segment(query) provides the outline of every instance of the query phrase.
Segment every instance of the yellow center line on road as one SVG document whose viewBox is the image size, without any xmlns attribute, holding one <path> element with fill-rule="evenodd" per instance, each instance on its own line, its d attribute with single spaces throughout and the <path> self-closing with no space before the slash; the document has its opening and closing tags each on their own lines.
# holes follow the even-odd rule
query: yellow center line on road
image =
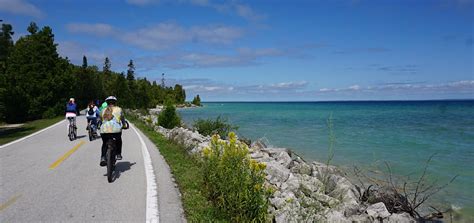
<svg viewBox="0 0 474 223">
<path fill-rule="evenodd" d="M 73 153 L 82 145 L 86 142 L 85 141 L 81 141 L 80 143 L 75 146 L 65 154 L 52 164 L 49 167 L 49 169 L 53 170 L 54 169 L 58 166 L 65 160 Z"/>
<path fill-rule="evenodd" d="M 20 195 L 16 195 L 5 203 L 1 205 L 0 206 L 0 211 L 2 211 L 7 208 L 7 207 L 11 205 L 20 197 L 22 196 Z"/>
</svg>

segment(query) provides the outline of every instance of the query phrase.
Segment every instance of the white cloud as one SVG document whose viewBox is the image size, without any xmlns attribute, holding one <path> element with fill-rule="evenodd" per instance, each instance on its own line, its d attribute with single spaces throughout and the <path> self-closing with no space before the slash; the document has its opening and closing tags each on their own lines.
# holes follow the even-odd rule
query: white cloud
<svg viewBox="0 0 474 223">
<path fill-rule="evenodd" d="M 137 62 L 150 69 L 158 68 L 156 66 L 171 68 L 171 69 L 196 68 L 223 67 L 248 66 L 259 64 L 262 59 L 264 58 L 280 56 L 288 56 L 282 51 L 272 48 L 254 49 L 246 48 L 244 49 L 240 48 L 235 50 L 235 52 L 226 54 L 218 54 L 194 52 L 178 52 L 171 54 L 155 56 L 150 56 L 138 58 Z"/>
<path fill-rule="evenodd" d="M 165 3 L 169 3 L 188 4 L 201 7 L 208 7 L 213 9 L 220 13 L 227 13 L 234 14 L 243 18 L 247 20 L 255 22 L 265 19 L 266 15 L 258 13 L 248 5 L 236 3 L 235 1 L 230 1 L 224 2 L 220 1 L 200 0 L 180 0 L 176 1 L 168 0 L 126 0 L 126 2 L 132 5 L 140 6 L 142 7 L 154 4 Z"/>
<path fill-rule="evenodd" d="M 358 91 L 356 90 L 360 90 L 360 86 L 358 85 L 354 85 L 352 86 L 351 86 L 347 89 Z"/>
<path fill-rule="evenodd" d="M 241 37 L 243 34 L 243 30 L 239 28 L 227 26 L 209 26 L 205 27 L 193 27 L 187 32 L 192 38 L 193 40 L 201 42 L 215 43 L 219 43 L 226 44 L 230 43 L 234 40 Z"/>
<path fill-rule="evenodd" d="M 32 4 L 22 0 L 0 0 L 0 11 L 8 12 L 8 13 L 24 15 L 40 18 L 44 16 L 45 14 L 38 8 Z"/>
<path fill-rule="evenodd" d="M 66 26 L 68 31 L 74 33 L 83 33 L 91 35 L 103 37 L 108 36 L 112 37 L 125 43 L 139 47 L 143 49 L 154 50 L 161 50 L 173 47 L 177 45 L 188 43 L 224 44 L 230 44 L 235 40 L 243 36 L 244 32 L 241 28 L 229 26 L 202 26 L 184 27 L 172 22 L 166 22 L 126 32 L 122 32 L 108 24 L 98 23 L 94 24 L 78 23 L 71 23 Z"/>
<path fill-rule="evenodd" d="M 237 4 L 235 7 L 236 13 L 240 16 L 248 20 L 255 21 L 261 20 L 262 19 L 266 17 L 265 15 L 259 14 L 255 12 L 252 8 L 247 5 Z"/>
<path fill-rule="evenodd" d="M 348 91 L 357 92 L 388 92 L 392 91 L 409 92 L 463 92 L 467 93 L 471 92 L 474 97 L 474 80 L 461 80 L 461 81 L 433 84 L 424 84 L 403 83 L 385 84 L 374 86 L 370 86 L 362 87 L 359 85 L 353 85 L 349 87 L 345 88 L 323 88 L 319 89 L 319 93 L 344 92 L 350 92 Z"/>
<path fill-rule="evenodd" d="M 148 5 L 152 3 L 157 3 L 160 1 L 156 0 L 126 0 L 127 3 L 134 5 L 143 6 Z"/>
<path fill-rule="evenodd" d="M 78 23 L 71 23 L 66 25 L 66 27 L 69 32 L 76 33 L 84 33 L 102 37 L 111 35 L 115 32 L 113 27 L 107 24 L 99 23 L 94 24 Z"/>
<path fill-rule="evenodd" d="M 154 26 L 148 27 L 133 31 L 129 32 L 122 36 L 117 37 L 126 43 L 134 45 L 144 49 L 159 50 L 171 47 L 183 42 L 190 41 L 191 37 L 187 33 L 185 29 L 173 23 L 161 23 Z"/>
<path fill-rule="evenodd" d="M 59 41 L 58 44 L 58 51 L 59 55 L 63 57 L 67 57 L 72 63 L 78 65 L 82 64 L 82 59 L 84 55 L 87 57 L 89 65 L 96 65 L 100 68 L 102 67 L 105 57 L 109 57 L 112 63 L 113 70 L 120 70 L 125 68 L 127 64 L 130 54 L 131 53 L 127 51 L 122 49 L 108 49 L 104 50 L 96 47 L 88 46 L 72 41 Z"/>
</svg>

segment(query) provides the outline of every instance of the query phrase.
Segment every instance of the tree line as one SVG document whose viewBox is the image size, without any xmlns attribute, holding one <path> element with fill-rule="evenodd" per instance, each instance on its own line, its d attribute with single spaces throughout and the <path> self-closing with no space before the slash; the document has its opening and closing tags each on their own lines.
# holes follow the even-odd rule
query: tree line
<svg viewBox="0 0 474 223">
<path fill-rule="evenodd" d="M 150 108 L 167 101 L 177 104 L 185 103 L 186 93 L 182 86 L 177 84 L 173 87 L 169 87 L 159 84 L 155 81 L 151 82 L 145 78 L 136 78 L 134 62 L 130 59 L 126 73 L 112 71 L 112 63 L 108 57 L 104 58 L 104 63 L 101 70 L 96 66 L 89 66 L 85 55 L 81 66 L 73 65 L 67 57 L 63 58 L 59 56 L 52 29 L 47 25 L 40 29 L 33 21 L 27 28 L 28 34 L 19 38 L 15 43 L 12 38 L 14 34 L 11 24 L 2 24 L 0 35 L 0 120 L 9 123 L 14 123 L 57 116 L 63 114 L 67 100 L 71 97 L 75 98 L 79 108 L 85 108 L 90 100 L 102 100 L 107 96 L 112 95 L 117 96 L 120 107 L 131 108 Z"/>
</svg>

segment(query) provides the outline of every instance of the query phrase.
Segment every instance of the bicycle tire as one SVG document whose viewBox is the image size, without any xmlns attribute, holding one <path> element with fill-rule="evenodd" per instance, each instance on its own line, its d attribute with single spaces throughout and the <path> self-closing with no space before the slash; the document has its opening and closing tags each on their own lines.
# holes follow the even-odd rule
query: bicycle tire
<svg viewBox="0 0 474 223">
<path fill-rule="evenodd" d="M 88 130 L 89 140 L 92 141 L 93 140 L 93 136 L 90 124 Z"/>
<path fill-rule="evenodd" d="M 74 135 L 74 139 L 77 139 L 77 129 L 75 125 L 73 127 Z"/>
<path fill-rule="evenodd" d="M 72 141 L 74 140 L 74 136 L 73 129 L 72 125 L 69 125 L 69 132 L 68 136 L 71 142 Z"/>
<path fill-rule="evenodd" d="M 113 174 L 114 168 L 115 158 L 113 153 L 114 149 L 110 142 L 108 142 L 107 145 L 107 152 L 106 156 L 107 162 L 107 178 L 109 183 L 111 183 L 113 180 Z"/>
</svg>

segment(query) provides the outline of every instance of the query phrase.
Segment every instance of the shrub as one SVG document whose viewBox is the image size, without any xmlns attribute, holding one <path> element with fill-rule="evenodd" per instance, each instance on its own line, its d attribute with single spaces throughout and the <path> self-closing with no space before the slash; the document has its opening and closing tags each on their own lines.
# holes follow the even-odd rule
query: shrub
<svg viewBox="0 0 474 223">
<path fill-rule="evenodd" d="M 176 108 L 171 103 L 167 103 L 163 111 L 161 112 L 160 113 L 158 117 L 158 124 L 163 127 L 169 129 L 171 129 L 177 126 L 179 126 L 181 121 L 180 118 L 176 112 Z"/>
<path fill-rule="evenodd" d="M 238 126 L 234 126 L 230 124 L 227 123 L 227 119 L 225 118 L 221 118 L 221 116 L 218 116 L 215 120 L 209 119 L 199 119 L 194 122 L 193 126 L 200 134 L 205 135 L 212 135 L 217 134 L 222 138 L 224 138 L 228 135 L 230 131 L 234 131 L 238 129 Z"/>
<path fill-rule="evenodd" d="M 237 140 L 235 135 L 232 131 L 229 135 L 229 142 L 221 140 L 217 134 L 213 136 L 209 147 L 203 150 L 204 159 L 203 164 L 203 169 L 205 188 L 208 198 L 222 214 L 233 222 L 265 222 L 267 218 L 268 198 L 272 192 L 264 186 L 265 176 L 264 169 L 266 168 L 265 164 L 251 160 L 248 154 L 248 147 Z"/>
</svg>

